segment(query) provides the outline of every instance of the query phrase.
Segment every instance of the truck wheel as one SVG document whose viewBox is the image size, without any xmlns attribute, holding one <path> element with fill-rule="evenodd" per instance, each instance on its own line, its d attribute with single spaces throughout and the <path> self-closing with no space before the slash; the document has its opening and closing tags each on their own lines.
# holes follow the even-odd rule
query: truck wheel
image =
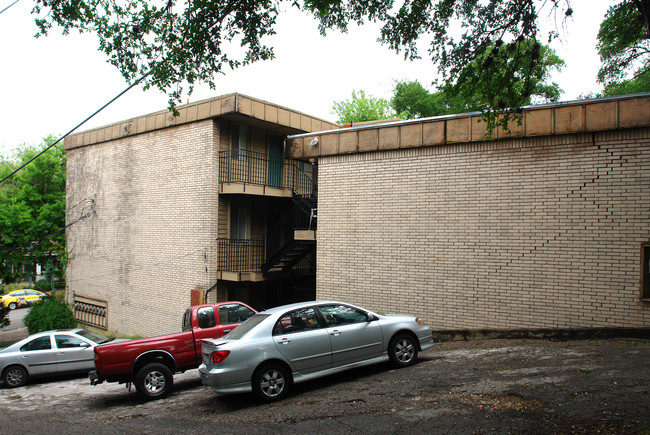
<svg viewBox="0 0 650 435">
<path fill-rule="evenodd" d="M 149 400 L 154 400 L 167 396 L 173 387 L 173 375 L 170 369 L 165 365 L 161 363 L 148 363 L 137 372 L 134 382 L 137 392 Z"/>
<path fill-rule="evenodd" d="M 9 388 L 13 388 L 20 387 L 26 384 L 28 375 L 26 369 L 21 366 L 11 366 L 5 370 L 3 374 L 3 379 L 5 386 Z"/>
</svg>

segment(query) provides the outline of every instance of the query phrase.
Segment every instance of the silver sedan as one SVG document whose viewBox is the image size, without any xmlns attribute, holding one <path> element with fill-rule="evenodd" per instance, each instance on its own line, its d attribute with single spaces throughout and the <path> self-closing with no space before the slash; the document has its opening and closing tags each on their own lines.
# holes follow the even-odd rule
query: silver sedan
<svg viewBox="0 0 650 435">
<path fill-rule="evenodd" d="M 389 360 L 397 367 L 405 367 L 414 363 L 420 351 L 431 348 L 433 344 L 431 330 L 418 318 L 405 315 L 381 315 L 349 304 L 332 301 L 315 301 L 272 308 L 257 314 L 246 321 L 222 339 L 205 339 L 202 343 L 202 363 L 198 369 L 203 383 L 219 393 L 253 392 L 264 401 L 279 401 L 288 394 L 292 384 L 340 372 L 348 369 L 377 363 Z"/>
<path fill-rule="evenodd" d="M 94 346 L 113 340 L 98 334 L 78 328 L 74 329 L 50 331 L 34 334 L 5 348 L 0 351 L 0 371 L 5 386 L 11 388 L 24 386 L 29 378 L 39 376 L 78 372 L 87 372 L 94 369 Z"/>
</svg>

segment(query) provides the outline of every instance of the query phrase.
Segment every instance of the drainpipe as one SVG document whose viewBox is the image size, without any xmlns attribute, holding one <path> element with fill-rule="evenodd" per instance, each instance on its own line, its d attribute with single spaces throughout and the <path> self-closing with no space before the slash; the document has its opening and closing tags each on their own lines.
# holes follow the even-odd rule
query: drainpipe
<svg viewBox="0 0 650 435">
<path fill-rule="evenodd" d="M 207 304 L 207 302 L 208 294 L 211 290 L 216 289 L 218 281 L 216 281 L 214 285 L 209 288 L 205 293 L 204 295 L 204 299 L 203 303 L 206 304 Z"/>
</svg>

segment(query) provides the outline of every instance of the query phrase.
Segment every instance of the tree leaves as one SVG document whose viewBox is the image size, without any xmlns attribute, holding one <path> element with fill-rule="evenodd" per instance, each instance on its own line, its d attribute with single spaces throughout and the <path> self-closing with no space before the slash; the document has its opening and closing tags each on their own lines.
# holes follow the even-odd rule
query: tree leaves
<svg viewBox="0 0 650 435">
<path fill-rule="evenodd" d="M 37 264 L 46 264 L 48 260 L 54 257 L 62 258 L 65 252 L 65 218 L 66 160 L 62 145 L 57 145 L 32 162 L 0 186 L 0 279 L 6 283 L 14 281 L 20 277 L 20 266 L 24 265 L 29 270 Z M 56 140 L 52 137 L 44 138 L 44 144 L 37 148 L 24 147 L 18 151 L 13 161 L 2 160 L 0 164 L 0 177 L 9 174 L 14 168 L 27 161 Z"/>
<path fill-rule="evenodd" d="M 629 0 L 610 7 L 600 27 L 597 48 L 603 64 L 598 74 L 598 81 L 606 86 L 611 86 L 629 77 L 632 72 L 636 71 L 635 77 L 648 73 L 650 69 L 650 26 L 647 16 L 643 16 L 636 2 Z M 646 8 L 650 9 L 649 1 L 645 0 Z"/>
<path fill-rule="evenodd" d="M 558 17 L 563 20 L 574 15 L 570 0 L 537 1 L 533 0 L 404 0 L 398 3 L 391 0 L 189 0 L 185 2 L 129 0 L 36 0 L 34 9 L 41 36 L 59 25 L 65 34 L 71 30 L 95 33 L 99 39 L 99 47 L 128 82 L 145 75 L 144 88 L 155 87 L 168 94 L 171 109 L 198 83 L 206 83 L 214 89 L 219 74 L 246 64 L 274 58 L 273 48 L 265 44 L 265 38 L 275 33 L 275 24 L 283 6 L 308 10 L 318 21 L 320 31 L 324 34 L 331 29 L 346 31 L 349 23 L 364 24 L 367 20 L 383 23 L 378 40 L 410 59 L 421 57 L 423 50 L 427 52 L 443 80 L 443 86 L 461 90 L 472 89 L 478 76 L 485 98 L 479 98 L 489 112 L 517 108 L 532 97 L 535 82 L 539 81 L 539 61 L 542 55 L 540 41 L 550 42 L 558 36 L 555 30 L 541 36 L 539 25 L 540 17 Z M 599 76 L 603 83 L 612 83 L 647 63 L 649 30 L 649 0 L 622 0 L 611 8 L 601 28 L 599 49 L 604 63 Z M 496 93 L 514 83 L 507 74 L 517 70 L 519 83 L 507 92 Z M 554 98 L 552 85 L 543 92 L 546 98 Z"/>
<path fill-rule="evenodd" d="M 396 116 L 391 109 L 389 102 L 382 98 L 375 98 L 371 96 L 366 96 L 364 90 L 358 91 L 352 90 L 352 99 L 338 102 L 334 102 L 333 112 L 338 114 L 338 123 L 345 124 L 391 118 Z"/>
</svg>

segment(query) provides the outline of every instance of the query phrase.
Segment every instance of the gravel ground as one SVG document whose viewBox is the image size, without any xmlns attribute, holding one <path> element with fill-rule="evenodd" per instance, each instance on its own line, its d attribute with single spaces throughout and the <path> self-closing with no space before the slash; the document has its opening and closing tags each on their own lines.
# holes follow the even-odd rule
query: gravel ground
<svg viewBox="0 0 650 435">
<path fill-rule="evenodd" d="M 442 343 L 421 354 L 419 362 L 412 367 L 396 370 L 386 363 L 294 386 L 294 392 L 286 400 L 272 404 L 260 404 L 250 395 L 220 395 L 202 386 L 196 369 L 176 376 L 174 392 L 164 400 L 145 402 L 122 385 L 107 384 L 91 387 L 86 377 L 38 381 L 17 389 L 0 389 L 0 433 L 147 433 L 166 434 L 207 432 L 244 433 L 450 433 L 639 433 L 650 434 L 650 339 L 590 339 L 571 341 L 540 340 L 483 340 Z"/>
</svg>

